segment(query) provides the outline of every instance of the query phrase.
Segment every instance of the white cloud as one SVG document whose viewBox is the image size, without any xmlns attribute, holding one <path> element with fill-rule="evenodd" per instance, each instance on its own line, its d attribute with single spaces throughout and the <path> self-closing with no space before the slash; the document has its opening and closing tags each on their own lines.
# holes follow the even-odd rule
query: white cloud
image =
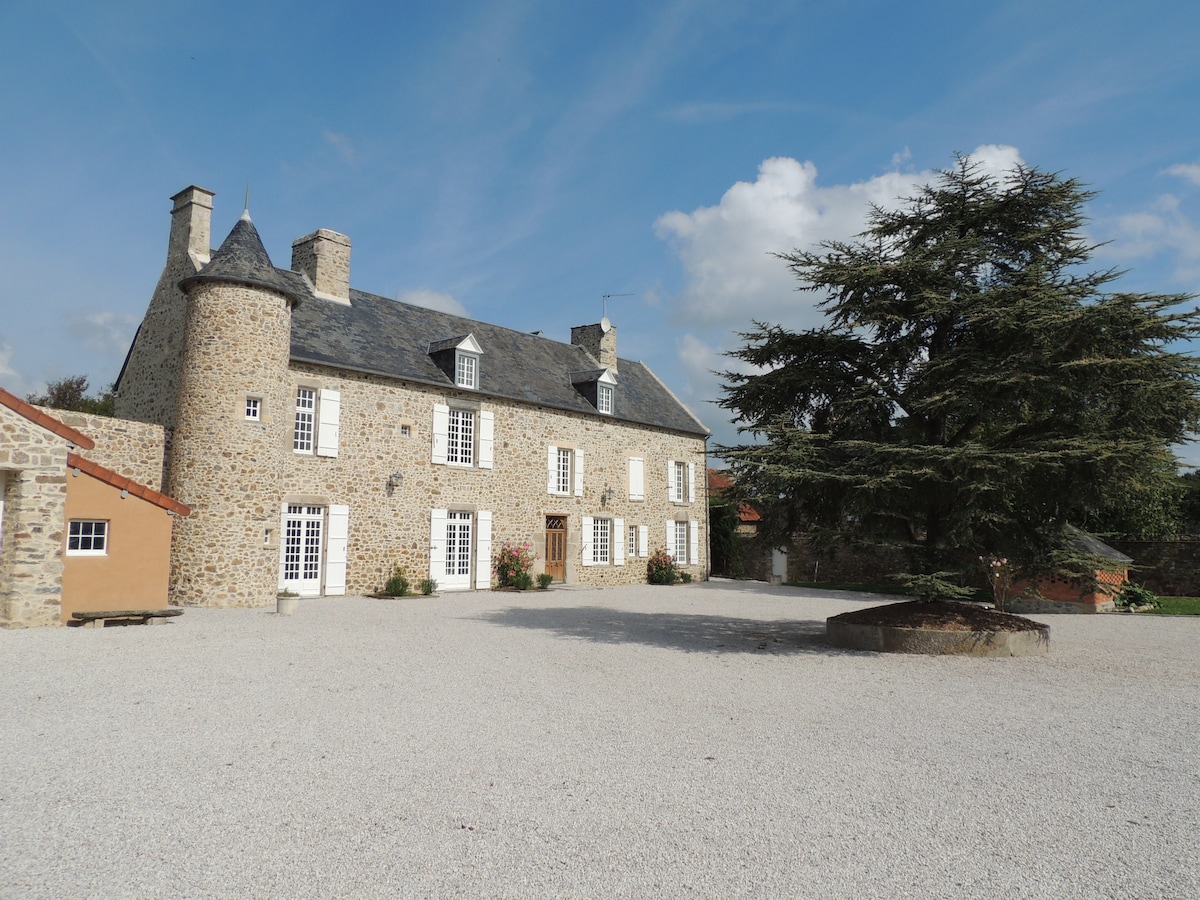
<svg viewBox="0 0 1200 900">
<path fill-rule="evenodd" d="M 662 215 L 655 223 L 656 234 L 673 246 L 684 268 L 684 286 L 677 299 L 685 318 L 702 326 L 745 329 L 753 318 L 795 328 L 811 327 L 819 323 L 818 296 L 796 292 L 797 281 L 784 263 L 771 254 L 816 248 L 823 241 L 849 239 L 863 231 L 871 204 L 891 209 L 934 176 L 934 172 L 906 173 L 891 171 L 861 182 L 826 187 L 818 185 L 815 164 L 779 156 L 762 161 L 755 182 L 738 182 L 728 189 L 717 205 L 699 208 L 690 213 L 674 211 Z M 1022 159 L 1014 147 L 985 144 L 969 155 L 990 175 L 1011 170 Z"/>
<path fill-rule="evenodd" d="M 1100 227 L 1111 241 L 1101 250 L 1104 256 L 1125 262 L 1136 259 L 1149 259 L 1165 252 L 1173 257 L 1174 277 L 1186 282 L 1200 278 L 1200 230 L 1184 209 L 1180 198 L 1172 194 L 1162 194 L 1142 210 L 1117 217 Z"/>
<path fill-rule="evenodd" d="M 323 139 L 335 150 L 345 163 L 350 164 L 354 164 L 356 156 L 354 148 L 348 136 L 327 129 L 322 132 Z"/>
<path fill-rule="evenodd" d="M 423 288 L 401 293 L 397 298 L 399 301 L 450 314 L 467 317 L 469 313 L 462 304 L 451 296 Z"/>
<path fill-rule="evenodd" d="M 97 354 L 113 358 L 123 358 L 129 347 L 140 320 L 139 316 L 127 314 L 122 315 L 108 311 L 85 311 L 77 312 L 66 324 L 67 333 L 78 340 L 88 349 Z"/>
<path fill-rule="evenodd" d="M 1166 171 L 1167 173 L 1181 178 L 1189 182 L 1194 185 L 1200 186 L 1200 164 L 1180 164 L 1169 167 Z"/>
</svg>

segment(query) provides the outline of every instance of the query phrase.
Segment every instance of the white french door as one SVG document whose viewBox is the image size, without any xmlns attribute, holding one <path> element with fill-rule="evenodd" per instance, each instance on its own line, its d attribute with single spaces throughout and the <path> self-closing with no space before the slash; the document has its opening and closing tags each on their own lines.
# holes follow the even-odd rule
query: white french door
<svg viewBox="0 0 1200 900">
<path fill-rule="evenodd" d="M 446 549 L 445 580 L 442 586 L 447 590 L 466 590 L 471 588 L 472 527 L 473 521 L 473 513 L 448 511 L 446 521 Z"/>
<path fill-rule="evenodd" d="M 281 562 L 280 589 L 294 592 L 302 596 L 319 596 L 321 591 L 322 533 L 325 509 L 321 506 L 289 505 L 285 508 L 283 524 L 283 539 L 281 543 Z"/>
</svg>

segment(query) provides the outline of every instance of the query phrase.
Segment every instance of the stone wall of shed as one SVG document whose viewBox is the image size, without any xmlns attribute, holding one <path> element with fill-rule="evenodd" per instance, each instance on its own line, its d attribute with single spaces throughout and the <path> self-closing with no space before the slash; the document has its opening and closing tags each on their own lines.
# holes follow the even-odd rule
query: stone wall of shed
<svg viewBox="0 0 1200 900">
<path fill-rule="evenodd" d="M 92 438 L 95 443 L 94 449 L 76 451 L 82 456 L 156 491 L 162 491 L 164 464 L 164 429 L 161 425 L 129 420 L 42 407 L 46 413 Z"/>
<path fill-rule="evenodd" d="M 566 582 L 585 585 L 614 585 L 646 582 L 646 559 L 630 559 L 622 566 L 581 566 L 581 533 L 583 516 L 624 519 L 624 525 L 649 525 L 649 552 L 666 545 L 666 520 L 680 518 L 698 521 L 700 562 L 684 567 L 697 578 L 704 578 L 708 567 L 705 441 L 697 436 L 657 430 L 598 415 L 591 416 L 490 398 L 467 391 L 442 391 L 381 378 L 304 365 L 292 365 L 293 382 L 341 392 L 340 451 L 336 458 L 288 453 L 283 469 L 283 495 L 325 504 L 344 504 L 350 507 L 347 584 L 349 594 L 378 590 L 395 565 L 405 566 L 413 583 L 429 573 L 430 511 L 435 508 L 492 511 L 493 552 L 505 541 L 531 543 L 538 557 L 535 572 L 543 571 L 546 515 L 568 517 Z M 495 415 L 494 467 L 490 469 L 438 465 L 431 462 L 433 405 L 454 400 L 474 402 Z M 551 496 L 547 488 L 547 449 L 552 445 L 584 450 L 584 496 Z M 678 504 L 668 501 L 667 460 L 694 463 L 696 476 L 693 502 Z M 645 460 L 645 501 L 629 500 L 628 458 L 635 455 Z M 389 494 L 388 479 L 395 473 L 399 478 Z M 290 442 L 289 428 L 281 438 Z"/>
<path fill-rule="evenodd" d="M 63 565 L 63 537 L 68 445 L 65 440 L 6 407 L 0 406 L 0 469 L 5 470 L 3 520 L 0 535 L 0 626 L 12 628 L 60 624 Z"/>
</svg>

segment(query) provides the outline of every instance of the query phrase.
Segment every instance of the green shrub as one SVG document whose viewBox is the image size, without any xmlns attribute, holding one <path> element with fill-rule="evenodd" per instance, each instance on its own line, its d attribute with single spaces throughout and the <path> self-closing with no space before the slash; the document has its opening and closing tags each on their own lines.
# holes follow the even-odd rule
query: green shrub
<svg viewBox="0 0 1200 900">
<path fill-rule="evenodd" d="M 649 584 L 673 584 L 677 579 L 677 571 L 675 563 L 671 556 L 667 554 L 665 550 L 655 550 L 648 560 L 647 567 L 647 576 Z"/>
<path fill-rule="evenodd" d="M 388 596 L 401 597 L 408 595 L 410 586 L 404 568 L 400 566 L 396 566 L 393 571 L 392 575 L 387 579 L 382 593 Z"/>
<path fill-rule="evenodd" d="M 512 580 L 512 586 L 519 591 L 530 590 L 533 586 L 534 581 L 532 575 L 524 570 L 516 573 Z"/>
<path fill-rule="evenodd" d="M 437 580 L 430 578 L 424 578 L 419 583 L 420 593 L 425 596 L 431 596 L 437 589 Z"/>
<path fill-rule="evenodd" d="M 1159 598 L 1149 590 L 1133 582 L 1126 582 L 1122 588 L 1114 597 L 1114 605 L 1120 609 L 1129 609 L 1135 607 L 1144 607 L 1157 608 L 1161 606 Z"/>
<path fill-rule="evenodd" d="M 537 584 L 539 590 L 547 590 L 550 586 L 553 580 L 553 575 L 546 573 L 542 573 L 537 576 Z"/>
<path fill-rule="evenodd" d="M 686 584 L 690 584 L 693 580 L 693 576 L 691 572 L 682 570 L 678 573 L 680 579 L 682 583 Z"/>
</svg>

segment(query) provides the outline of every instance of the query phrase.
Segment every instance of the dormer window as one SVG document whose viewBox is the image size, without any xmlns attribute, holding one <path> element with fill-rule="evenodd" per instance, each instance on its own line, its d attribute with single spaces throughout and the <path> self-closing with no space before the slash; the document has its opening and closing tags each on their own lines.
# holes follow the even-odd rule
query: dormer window
<svg viewBox="0 0 1200 900">
<path fill-rule="evenodd" d="M 611 415 L 613 411 L 613 386 L 600 383 L 597 387 L 597 408 L 600 413 Z"/>
<path fill-rule="evenodd" d="M 472 334 L 468 334 L 430 343 L 428 351 L 429 355 L 436 366 L 446 375 L 455 386 L 467 390 L 478 390 L 480 386 L 480 361 L 482 349 Z"/>
<path fill-rule="evenodd" d="M 576 389 L 586 398 L 599 413 L 606 415 L 613 415 L 615 411 L 615 388 L 617 383 L 615 375 L 609 368 L 570 373 L 571 380 Z"/>
<path fill-rule="evenodd" d="M 455 384 L 460 387 L 475 390 L 477 386 L 478 355 L 458 350 L 455 357 Z"/>
</svg>

